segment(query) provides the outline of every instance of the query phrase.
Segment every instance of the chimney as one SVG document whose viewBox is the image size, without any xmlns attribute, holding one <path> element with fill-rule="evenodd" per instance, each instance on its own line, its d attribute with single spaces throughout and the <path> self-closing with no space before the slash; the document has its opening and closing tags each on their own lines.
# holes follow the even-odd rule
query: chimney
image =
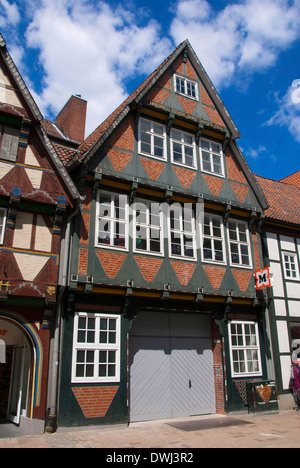
<svg viewBox="0 0 300 468">
<path fill-rule="evenodd" d="M 66 104 L 56 117 L 55 122 L 64 132 L 71 140 L 81 143 L 84 141 L 85 137 L 86 114 L 87 112 L 87 101 L 81 99 L 81 95 L 77 94 L 72 96 Z"/>
</svg>

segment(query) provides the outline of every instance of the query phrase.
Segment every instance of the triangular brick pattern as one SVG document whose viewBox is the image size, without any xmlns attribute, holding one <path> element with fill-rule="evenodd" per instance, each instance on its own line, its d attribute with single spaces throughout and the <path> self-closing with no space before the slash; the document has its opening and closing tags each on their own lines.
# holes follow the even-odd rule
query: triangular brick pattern
<svg viewBox="0 0 300 468">
<path fill-rule="evenodd" d="M 186 189 L 189 189 L 196 175 L 196 172 L 177 167 L 173 167 L 173 168 L 182 187 Z"/>
<path fill-rule="evenodd" d="M 247 181 L 241 169 L 230 153 L 226 152 L 226 158 L 228 173 L 228 179 L 246 184 L 247 184 Z"/>
<path fill-rule="evenodd" d="M 153 282 L 163 262 L 163 260 L 158 259 L 154 259 L 143 257 L 136 257 L 138 256 L 134 257 L 137 264 L 146 282 Z"/>
<path fill-rule="evenodd" d="M 224 184 L 224 180 L 219 178 L 210 176 L 206 174 L 203 174 L 203 176 L 212 194 L 213 195 L 217 197 L 218 197 L 222 188 Z"/>
<path fill-rule="evenodd" d="M 249 187 L 247 186 L 232 182 L 230 184 L 237 198 L 240 203 L 244 203 L 248 194 L 249 190 Z"/>
<path fill-rule="evenodd" d="M 123 172 L 126 167 L 132 158 L 132 155 L 119 151 L 115 150 L 111 150 L 108 152 L 108 156 L 113 167 L 115 171 L 120 173 Z"/>
<path fill-rule="evenodd" d="M 97 251 L 96 253 L 99 260 L 102 266 L 107 277 L 114 280 L 127 257 L 127 255 L 125 254 L 120 254 L 105 252 L 101 252 Z"/>
<path fill-rule="evenodd" d="M 252 271 L 248 271 L 236 270 L 232 269 L 232 272 L 236 280 L 241 291 L 245 292 L 248 289 L 249 283 L 253 275 Z"/>
<path fill-rule="evenodd" d="M 153 101 L 159 104 L 163 104 L 170 95 L 170 91 L 165 89 L 159 88 L 161 87 L 155 86 L 147 96 L 147 100 L 149 101 Z"/>
<path fill-rule="evenodd" d="M 198 105 L 198 101 L 190 99 L 185 98 L 184 96 L 177 95 L 177 98 L 179 102 L 185 113 L 190 114 L 192 114 L 197 106 Z"/>
<path fill-rule="evenodd" d="M 155 181 L 157 181 L 161 175 L 166 166 L 166 164 L 146 158 L 140 157 L 140 160 L 150 180 Z"/>
<path fill-rule="evenodd" d="M 96 386 L 92 387 L 82 387 L 72 388 L 73 393 L 86 419 L 93 418 L 101 418 L 105 417 L 117 392 L 119 388 L 118 386 L 104 387 L 99 387 Z"/>
<path fill-rule="evenodd" d="M 210 282 L 214 289 L 218 290 L 220 287 L 225 274 L 226 270 L 225 268 L 215 267 L 213 266 L 203 265 L 204 270 Z"/>
<path fill-rule="evenodd" d="M 171 264 L 181 285 L 186 287 L 189 283 L 194 273 L 196 266 L 195 264 L 184 263 L 176 262 L 171 262 Z"/>
</svg>

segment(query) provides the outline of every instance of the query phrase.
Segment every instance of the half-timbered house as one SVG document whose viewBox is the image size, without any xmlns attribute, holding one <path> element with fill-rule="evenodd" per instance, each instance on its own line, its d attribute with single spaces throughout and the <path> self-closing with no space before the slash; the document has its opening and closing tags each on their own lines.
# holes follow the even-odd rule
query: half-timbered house
<svg viewBox="0 0 300 468">
<path fill-rule="evenodd" d="M 263 259 L 260 233 L 267 202 L 236 142 L 240 134 L 189 42 L 185 41 L 79 146 L 76 155 L 65 164 L 85 199 L 75 221 L 70 262 L 69 295 L 64 317 L 62 361 L 59 406 L 59 422 L 60 426 L 100 424 L 168 418 L 191 415 L 221 413 L 245 408 L 245 383 L 253 379 L 260 380 L 268 378 L 270 353 L 265 320 L 266 295 L 256 293 L 254 271 L 263 267 Z"/>
</svg>

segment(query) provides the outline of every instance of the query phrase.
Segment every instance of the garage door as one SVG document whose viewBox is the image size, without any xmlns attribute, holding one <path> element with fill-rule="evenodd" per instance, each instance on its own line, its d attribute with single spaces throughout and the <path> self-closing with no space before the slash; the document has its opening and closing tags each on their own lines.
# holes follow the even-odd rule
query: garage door
<svg viewBox="0 0 300 468">
<path fill-rule="evenodd" d="M 215 400 L 212 344 L 211 334 L 210 317 L 193 314 L 175 314 L 144 312 L 140 312 L 134 321 L 130 335 L 130 420 L 134 422 L 146 420 L 165 419 L 201 414 L 216 413 Z"/>
</svg>

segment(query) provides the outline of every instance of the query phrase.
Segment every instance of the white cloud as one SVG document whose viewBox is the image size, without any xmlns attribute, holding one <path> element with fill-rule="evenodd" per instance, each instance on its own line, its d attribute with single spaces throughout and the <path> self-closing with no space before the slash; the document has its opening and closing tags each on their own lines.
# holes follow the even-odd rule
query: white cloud
<svg viewBox="0 0 300 468">
<path fill-rule="evenodd" d="M 178 0 L 175 16 L 171 26 L 171 34 L 176 43 L 188 38 L 193 45 L 200 60 L 216 86 L 225 86 L 233 84 L 233 80 L 237 81 L 238 74 L 244 75 L 264 71 L 269 67 L 274 66 L 281 51 L 291 46 L 300 36 L 300 2 L 296 0 L 243 0 L 227 5 L 224 9 L 217 12 L 212 9 L 206 0 Z M 200 11 L 194 16 L 190 13 Z"/>
<path fill-rule="evenodd" d="M 15 4 L 11 4 L 6 0 L 0 0 L 0 27 L 14 26 L 18 24 L 20 21 L 20 14 L 18 9 L 16 5 Z"/>
<path fill-rule="evenodd" d="M 42 0 L 36 8 L 26 34 L 28 47 L 39 49 L 40 62 L 44 70 L 43 89 L 41 93 L 33 93 L 43 114 L 52 112 L 55 116 L 72 94 L 80 93 L 88 102 L 87 134 L 93 130 L 128 96 L 123 81 L 132 77 L 136 74 L 150 74 L 171 51 L 173 47 L 170 40 L 162 38 L 160 26 L 154 19 L 142 25 L 137 23 L 132 13 L 119 5 L 113 8 L 108 3 L 102 2 L 95 4 L 82 0 Z"/>
<path fill-rule="evenodd" d="M 300 86 L 297 87 L 297 84 L 300 85 L 300 79 L 294 82 L 289 88 L 284 96 L 281 98 L 275 95 L 274 98 L 277 102 L 278 109 L 274 115 L 264 124 L 267 126 L 278 126 L 287 128 L 295 140 L 300 143 Z"/>
</svg>

